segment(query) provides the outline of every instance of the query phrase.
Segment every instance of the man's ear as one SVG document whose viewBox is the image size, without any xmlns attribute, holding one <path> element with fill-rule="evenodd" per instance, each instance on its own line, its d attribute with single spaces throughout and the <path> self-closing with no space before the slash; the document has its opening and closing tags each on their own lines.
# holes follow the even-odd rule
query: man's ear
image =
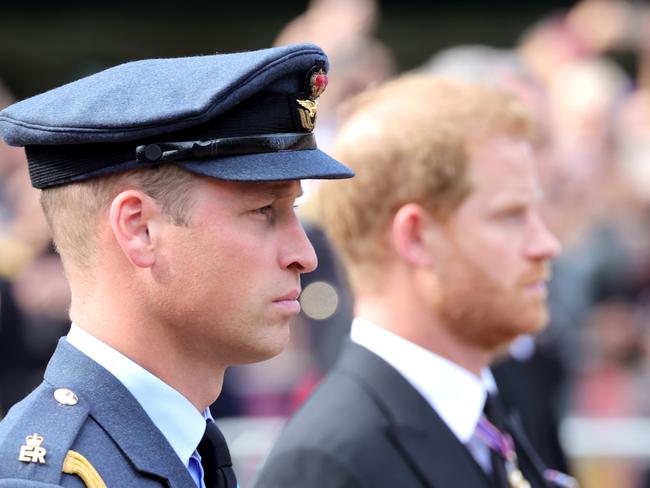
<svg viewBox="0 0 650 488">
<path fill-rule="evenodd" d="M 414 203 L 408 203 L 401 207 L 394 216 L 391 227 L 393 245 L 398 256 L 412 266 L 417 267 L 428 267 L 432 265 L 435 258 L 432 245 L 432 238 L 439 230 L 439 224 L 421 205 Z"/>
<path fill-rule="evenodd" d="M 151 228 L 152 223 L 160 214 L 160 207 L 153 199 L 141 191 L 132 189 L 119 193 L 112 201 L 109 214 L 110 223 L 113 234 L 123 253 L 134 266 L 145 268 L 151 267 L 155 260 L 154 246 L 152 241 Z"/>
</svg>

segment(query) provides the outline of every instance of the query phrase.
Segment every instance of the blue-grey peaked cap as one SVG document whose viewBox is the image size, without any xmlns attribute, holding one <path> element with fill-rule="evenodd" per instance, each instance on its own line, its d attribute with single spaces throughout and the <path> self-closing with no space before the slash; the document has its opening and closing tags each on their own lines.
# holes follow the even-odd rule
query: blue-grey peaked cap
<svg viewBox="0 0 650 488">
<path fill-rule="evenodd" d="M 143 60 L 122 64 L 14 104 L 0 112 L 0 134 L 9 145 L 25 146 L 33 187 L 46 188 L 144 166 L 172 163 L 202 175 L 231 181 L 270 181 L 315 178 L 347 178 L 353 176 L 353 171 L 317 149 L 312 132 L 316 116 L 316 100 L 326 83 L 327 57 L 318 46 L 303 44 L 248 52 L 179 58 Z"/>
</svg>

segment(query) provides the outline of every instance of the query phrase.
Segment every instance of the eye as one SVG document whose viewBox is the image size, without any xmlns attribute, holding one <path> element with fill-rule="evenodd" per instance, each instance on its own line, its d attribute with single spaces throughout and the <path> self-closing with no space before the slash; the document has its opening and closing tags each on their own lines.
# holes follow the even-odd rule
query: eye
<svg viewBox="0 0 650 488">
<path fill-rule="evenodd" d="M 273 211 L 273 206 L 271 205 L 267 205 L 254 210 L 253 209 L 253 213 L 267 217 L 272 215 Z"/>
<path fill-rule="evenodd" d="M 498 219 L 505 222 L 509 222 L 513 223 L 523 221 L 526 217 L 526 208 L 522 207 L 518 207 L 501 211 L 497 216 Z"/>
</svg>

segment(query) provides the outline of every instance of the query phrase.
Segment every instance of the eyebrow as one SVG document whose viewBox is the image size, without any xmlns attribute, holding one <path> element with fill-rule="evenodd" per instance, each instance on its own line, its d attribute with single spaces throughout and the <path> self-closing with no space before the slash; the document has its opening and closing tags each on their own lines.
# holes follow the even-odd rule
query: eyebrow
<svg viewBox="0 0 650 488">
<path fill-rule="evenodd" d="M 514 198 L 510 197 L 495 198 L 491 206 L 494 209 L 498 209 L 509 208 L 524 205 L 532 204 L 536 205 L 545 201 L 544 195 L 545 197 L 544 191 L 540 188 L 532 193 L 528 192 L 527 193 L 518 195 Z"/>
<path fill-rule="evenodd" d="M 253 191 L 251 196 L 258 198 L 273 198 L 275 199 L 293 196 L 293 191 L 294 187 L 292 184 L 285 182 L 280 182 L 276 183 L 262 183 Z M 298 186 L 299 192 L 295 195 L 297 199 L 305 194 L 304 193 L 301 185 Z"/>
</svg>

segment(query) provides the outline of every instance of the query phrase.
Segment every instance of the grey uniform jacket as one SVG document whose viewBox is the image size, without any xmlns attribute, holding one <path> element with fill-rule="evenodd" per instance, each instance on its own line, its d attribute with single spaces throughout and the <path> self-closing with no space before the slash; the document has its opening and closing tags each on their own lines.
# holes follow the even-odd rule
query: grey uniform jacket
<svg viewBox="0 0 650 488">
<path fill-rule="evenodd" d="M 14 406 L 0 424 L 0 488 L 90 487 L 197 488 L 188 471 L 170 445 L 127 389 L 109 372 L 65 341 L 61 339 L 46 371 L 43 383 L 25 399 Z M 70 390 L 76 397 L 68 395 L 61 404 L 55 397 L 55 391 L 62 388 Z"/>
<path fill-rule="evenodd" d="M 273 449 L 257 479 L 256 488 L 408 488 L 412 487 L 449 488 L 485 488 L 495 486 L 495 482 L 486 475 L 464 445 L 459 441 L 421 395 L 395 370 L 386 362 L 366 349 L 350 342 L 346 346 L 338 363 L 312 396 L 290 422 Z M 544 480 L 540 463 L 518 427 L 509 426 L 514 438 L 522 469 L 533 488 L 551 487 Z"/>
</svg>

